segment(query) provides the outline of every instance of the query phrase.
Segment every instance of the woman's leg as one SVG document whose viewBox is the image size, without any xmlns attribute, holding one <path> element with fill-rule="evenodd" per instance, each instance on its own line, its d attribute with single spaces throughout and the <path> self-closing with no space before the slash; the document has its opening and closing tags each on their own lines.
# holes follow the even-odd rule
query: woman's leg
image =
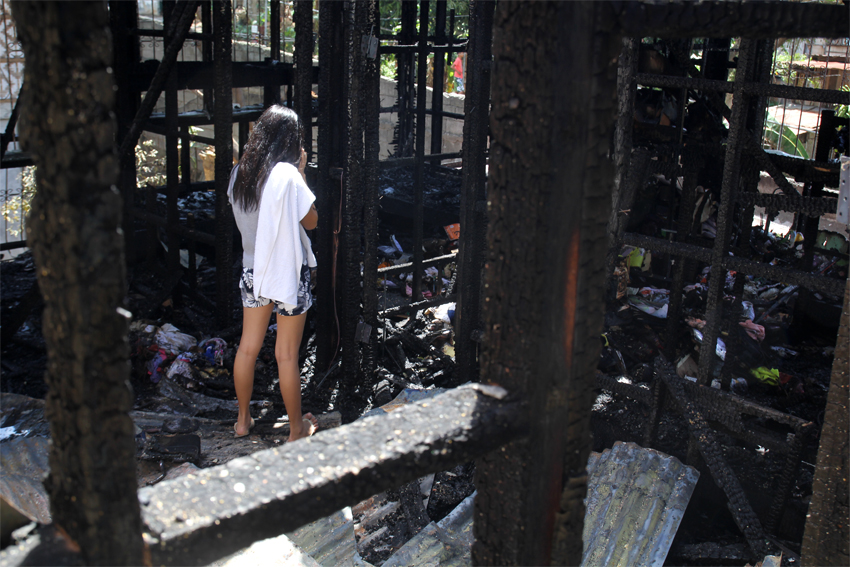
<svg viewBox="0 0 850 567">
<path fill-rule="evenodd" d="M 264 338 L 268 328 L 271 314 L 273 309 L 273 303 L 265 306 L 252 308 L 243 307 L 243 328 L 241 340 L 234 362 L 234 384 L 238 400 L 239 411 L 235 430 L 237 435 L 244 435 L 249 431 L 251 424 L 251 418 L 249 406 L 252 395 L 256 360 L 262 346 Z"/>
<path fill-rule="evenodd" d="M 308 436 L 314 432 L 317 420 L 309 413 L 302 416 L 301 409 L 301 390 L 300 369 L 298 365 L 298 356 L 304 327 L 306 319 L 306 313 L 300 315 L 288 316 L 277 314 L 277 334 L 275 352 L 278 368 L 280 389 L 289 419 L 290 427 L 290 441 Z M 304 423 L 304 419 L 308 419 L 308 423 Z"/>
</svg>

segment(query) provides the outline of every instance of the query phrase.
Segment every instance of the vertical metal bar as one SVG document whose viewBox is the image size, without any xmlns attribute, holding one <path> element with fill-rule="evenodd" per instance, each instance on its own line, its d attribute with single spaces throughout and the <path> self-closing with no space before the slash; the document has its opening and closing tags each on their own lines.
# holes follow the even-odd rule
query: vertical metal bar
<svg viewBox="0 0 850 567">
<path fill-rule="evenodd" d="M 743 91 L 743 86 L 752 73 L 755 56 L 756 40 L 743 39 L 741 44 L 735 82 L 732 112 L 729 122 L 730 126 L 725 157 L 717 224 L 717 232 L 712 253 L 712 264 L 714 268 L 710 278 L 706 311 L 706 322 L 699 365 L 699 383 L 704 385 L 710 382 L 714 366 L 716 345 L 722 319 L 722 295 L 726 275 L 722 267 L 722 262 L 729 249 L 730 236 L 733 223 L 734 198 L 740 182 L 740 174 L 742 151 L 745 144 L 743 137 L 747 135 L 745 127 L 748 113 L 748 97 Z"/>
<path fill-rule="evenodd" d="M 233 261 L 232 257 L 233 219 L 232 212 L 227 195 L 227 188 L 232 167 L 233 152 L 232 141 L 232 5 L 230 0 L 221 0 L 213 4 L 215 93 L 214 133 L 216 158 L 215 163 L 216 213 L 216 302 L 217 308 L 216 319 L 218 326 L 224 328 L 231 324 L 233 317 L 233 304 L 232 299 L 234 294 Z"/>
<path fill-rule="evenodd" d="M 176 69 L 172 68 L 167 79 L 165 89 L 166 164 L 166 213 L 167 225 L 166 229 L 168 248 L 167 260 L 166 264 L 169 273 L 175 273 L 180 267 L 179 259 L 180 237 L 176 229 L 180 221 L 178 208 L 179 178 L 179 165 L 178 142 L 179 133 L 178 118 L 177 81 Z M 175 29 L 174 20 L 178 14 L 174 0 L 163 3 L 163 8 L 166 33 L 166 43 L 170 42 Z"/>
<path fill-rule="evenodd" d="M 375 378 L 378 319 L 377 275 L 378 263 L 377 249 L 378 239 L 378 167 L 380 147 L 380 64 L 380 46 L 375 58 L 366 58 L 364 63 L 363 84 L 361 100 L 365 124 L 364 140 L 365 144 L 365 151 L 363 172 L 364 192 L 364 272 L 363 287 L 364 291 L 363 304 L 364 320 L 373 329 L 369 343 L 364 349 L 363 373 L 368 386 L 372 386 Z M 380 31 L 380 12 L 378 0 L 368 0 L 364 8 L 367 27 L 376 38 Z"/>
<path fill-rule="evenodd" d="M 313 150 L 312 135 L 312 89 L 313 71 L 312 0 L 296 0 L 294 10 L 295 42 L 294 56 L 295 68 L 295 101 L 294 109 L 301 119 L 304 129 L 304 146 L 308 154 L 308 159 L 312 159 Z"/>
<path fill-rule="evenodd" d="M 428 42 L 428 12 L 429 4 L 428 0 L 420 0 L 419 40 L 418 44 L 417 79 L 418 85 L 416 101 L 417 114 L 416 121 L 416 155 L 414 187 L 415 191 L 414 204 L 414 242 L 412 296 L 411 300 L 415 302 L 421 300 L 421 287 L 423 252 L 422 248 L 424 217 L 424 168 L 426 109 L 427 104 L 426 93 Z"/>
<path fill-rule="evenodd" d="M 454 382 L 459 383 L 476 380 L 478 376 L 478 348 L 482 329 L 481 316 L 482 273 L 486 249 L 486 186 L 487 180 L 486 159 L 490 113 L 490 80 L 492 69 L 492 34 L 495 3 L 488 0 L 475 0 L 470 7 L 468 66 L 469 70 L 464 105 L 463 161 L 461 199 L 461 229 L 457 267 L 461 284 L 457 296 L 455 345 L 456 349 L 456 365 Z"/>
<path fill-rule="evenodd" d="M 432 114 L 431 119 L 431 144 L 430 153 L 435 154 L 441 153 L 442 149 L 443 115 L 443 98 L 445 77 L 446 57 L 445 52 L 439 51 L 434 53 L 433 62 Z M 437 45 L 446 45 L 446 18 L 447 4 L 446 0 L 436 0 L 435 36 Z M 431 165 L 439 165 L 439 160 L 434 160 Z"/>
</svg>

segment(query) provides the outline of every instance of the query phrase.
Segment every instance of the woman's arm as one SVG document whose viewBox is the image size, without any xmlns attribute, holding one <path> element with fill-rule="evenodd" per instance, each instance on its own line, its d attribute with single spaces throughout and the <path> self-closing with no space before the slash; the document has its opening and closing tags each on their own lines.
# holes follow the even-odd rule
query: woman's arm
<svg viewBox="0 0 850 567">
<path fill-rule="evenodd" d="M 306 215 L 302 218 L 300 222 L 303 227 L 307 230 L 312 230 L 316 228 L 318 221 L 318 217 L 317 210 L 315 204 L 312 204 L 310 209 Z"/>
</svg>

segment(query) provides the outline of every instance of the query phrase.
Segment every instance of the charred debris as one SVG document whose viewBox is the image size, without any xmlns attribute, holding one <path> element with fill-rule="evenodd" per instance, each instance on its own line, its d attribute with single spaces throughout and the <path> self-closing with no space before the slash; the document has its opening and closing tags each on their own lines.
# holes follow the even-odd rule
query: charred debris
<svg viewBox="0 0 850 567">
<path fill-rule="evenodd" d="M 380 2 L 322 3 L 316 15 L 319 42 L 314 46 L 314 13 L 305 3 L 268 2 L 270 22 L 288 16 L 295 31 L 294 55 L 281 53 L 281 30 L 269 25 L 267 45 L 251 56 L 252 37 L 233 35 L 239 18 L 222 18 L 207 2 L 169 2 L 160 31 L 147 29 L 135 3 L 110 3 L 116 73 L 127 264 L 126 310 L 133 314 L 129 334 L 137 472 L 143 505 L 171 483 L 283 445 L 288 432 L 277 384 L 272 331 L 258 361 L 253 402 L 258 427 L 247 443 L 229 434 L 236 411 L 231 370 L 240 335 L 237 278 L 241 246 L 223 196 L 233 155 L 238 156 L 252 122 L 272 102 L 288 104 L 309 118 L 310 178 L 323 222 L 312 237 L 321 268 L 301 352 L 303 409 L 320 416 L 320 430 L 347 427 L 445 392 L 468 404 L 467 382 L 491 383 L 522 393 L 526 400 L 561 399 L 522 372 L 563 373 L 578 394 L 551 420 L 483 405 L 481 422 L 436 438 L 435 446 L 458 435 L 456 446 L 428 462 L 425 476 L 394 462 L 391 475 L 376 474 L 373 490 L 324 487 L 327 513 L 350 506 L 308 528 L 283 530 L 304 550 L 311 530 L 352 532 L 346 557 L 374 564 L 402 564 L 438 540 L 443 560 L 519 564 L 581 557 L 581 545 L 559 532 L 517 536 L 506 519 L 582 501 L 588 480 L 583 472 L 589 451 L 619 451 L 614 442 L 633 443 L 690 465 L 696 483 L 675 538 L 660 548 L 669 565 L 741 565 L 779 554 L 786 566 L 807 557 L 842 557 L 834 533 L 846 534 L 846 488 L 833 488 L 846 466 L 847 309 L 848 211 L 839 207 L 842 182 L 846 204 L 848 130 L 846 92 L 781 77 L 774 62 L 775 37 L 834 37 L 835 31 L 807 11 L 771 27 L 735 28 L 745 39 L 725 39 L 706 14 L 670 25 L 648 5 L 587 9 L 627 38 L 605 36 L 619 56 L 615 78 L 580 66 L 571 71 L 592 76 L 617 101 L 593 110 L 608 120 L 609 139 L 570 146 L 574 155 L 605 155 L 613 142 L 615 172 L 590 175 L 599 184 L 587 198 L 611 203 L 607 212 L 580 212 L 573 225 L 591 219 L 579 252 L 597 262 L 571 281 L 558 230 L 539 231 L 521 218 L 527 195 L 509 196 L 510 180 L 494 160 L 509 155 L 508 113 L 521 103 L 492 71 L 505 63 L 491 33 L 517 33 L 488 1 L 472 2 L 467 36 L 459 37 L 447 2 L 400 2 L 400 30 L 380 33 Z M 21 424 L 44 408 L 46 356 L 36 269 L 28 252 L 2 262 L 3 428 L 16 428 L 3 445 L 46 434 L 43 424 L 22 435 Z M 556 337 L 580 335 L 587 360 L 566 368 L 537 361 L 550 332 L 507 334 L 523 308 L 531 319 L 557 318 Z M 163 135 L 165 161 L 161 183 L 141 187 L 132 173 L 132 150 L 143 131 Z M 214 534 L 190 530 L 184 544 L 168 540 L 167 520 L 144 508 L 143 521 L 162 536 L 157 558 L 178 563 Z M 537 435 L 509 445 L 516 462 L 468 449 L 483 432 L 506 432 L 506 415 Z M 463 115 L 443 111 L 444 66 L 458 53 L 466 53 L 468 72 Z M 775 119 L 779 108 L 818 116 L 807 146 L 811 156 L 791 155 L 783 141 L 805 133 Z M 534 500 L 540 488 L 518 461 L 525 459 L 558 478 L 563 501 Z M 391 54 L 398 65 L 393 105 L 379 106 L 379 60 Z M 548 303 L 552 286 L 596 290 L 577 300 L 598 306 L 586 316 L 563 299 Z M 444 152 L 440 140 L 446 120 L 463 120 L 463 152 Z M 566 428 L 567 411 L 589 423 L 593 441 L 573 430 L 565 441 L 544 428 Z M 198 144 L 208 148 L 211 181 L 189 166 Z M 27 154 L 11 149 L 6 135 L 3 167 L 26 165 Z M 522 505 L 495 512 L 504 485 Z M 380 138 L 382 116 L 395 120 L 390 144 Z M 576 442 L 581 464 L 555 462 Z M 196 43 L 197 61 L 176 56 L 187 40 Z M 253 533 L 242 546 L 208 548 L 217 558 L 254 541 Z M 743 21 L 775 21 L 755 11 L 736 15 Z M 50 510 L 36 507 L 24 513 L 42 523 Z M 177 94 L 201 92 L 196 110 Z M 522 246 L 541 250 L 522 268 Z M 476 518 L 488 518 L 472 537 L 473 492 Z M 145 46 L 158 45 L 153 64 L 142 57 Z M 433 58 L 433 90 L 426 90 L 428 59 Z M 246 60 L 230 59 L 242 43 L 248 45 Z M 503 248 L 510 235 L 516 242 L 514 257 Z M 543 138 L 558 122 L 531 131 Z M 847 76 L 848 53 L 837 58 Z M 22 491 L 2 496 L 14 505 Z M 536 211 L 545 224 L 556 217 Z M 412 445 L 398 462 L 417 453 Z M 224 527 L 231 516 L 217 510 Z"/>
</svg>

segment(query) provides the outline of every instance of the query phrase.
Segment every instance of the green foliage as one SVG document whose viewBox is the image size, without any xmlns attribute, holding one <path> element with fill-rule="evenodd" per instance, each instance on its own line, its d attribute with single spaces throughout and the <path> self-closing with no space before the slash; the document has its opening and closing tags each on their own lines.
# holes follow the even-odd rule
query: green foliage
<svg viewBox="0 0 850 567">
<path fill-rule="evenodd" d="M 805 159 L 809 159 L 809 155 L 804 146 L 799 140 L 795 133 L 788 127 L 777 121 L 772 113 L 768 111 L 765 127 L 764 139 L 769 143 L 771 147 L 791 155 L 799 156 Z"/>
<path fill-rule="evenodd" d="M 9 190 L 7 187 L 5 198 L 0 209 L 3 217 L 7 222 L 7 232 L 13 236 L 20 236 L 24 229 L 25 220 L 31 209 L 31 203 L 36 191 L 36 169 L 34 166 L 24 167 L 20 175 L 21 191 L 19 194 L 9 195 Z"/>
<path fill-rule="evenodd" d="M 164 157 L 160 157 L 158 152 L 154 147 L 153 140 L 146 140 L 135 147 L 136 167 L 136 177 L 137 187 L 156 186 L 160 186 L 166 184 L 165 161 Z"/>
</svg>

